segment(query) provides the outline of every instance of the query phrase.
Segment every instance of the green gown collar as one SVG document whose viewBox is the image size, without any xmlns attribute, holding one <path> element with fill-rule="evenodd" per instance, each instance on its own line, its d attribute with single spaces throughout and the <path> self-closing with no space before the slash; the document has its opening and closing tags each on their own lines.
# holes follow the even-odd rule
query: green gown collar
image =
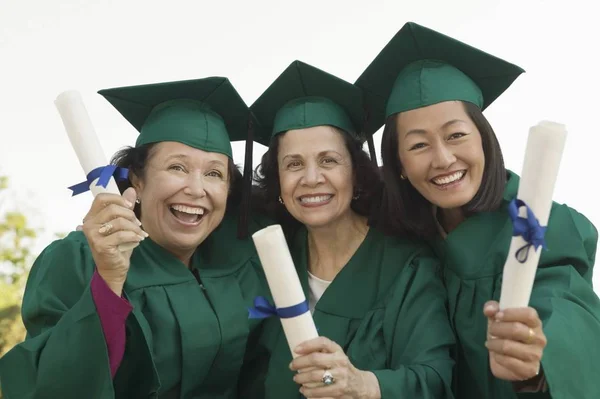
<svg viewBox="0 0 600 399">
<path fill-rule="evenodd" d="M 315 306 L 315 313 L 319 312 L 354 319 L 362 318 L 371 309 L 376 298 L 378 292 L 366 292 L 363 287 L 374 287 L 379 285 L 379 275 L 372 272 L 369 261 L 370 252 L 373 242 L 384 239 L 381 233 L 371 227 L 365 238 L 355 253 L 331 283 Z M 307 298 L 309 290 L 308 283 L 308 233 L 304 227 L 295 236 L 292 251 L 293 256 L 303 289 Z M 340 306 L 339 295 L 334 295 L 341 292 L 346 293 L 343 306 Z"/>
<path fill-rule="evenodd" d="M 450 265 L 461 265 L 461 271 L 453 270 L 465 278 L 479 274 L 479 264 L 492 253 L 497 253 L 496 245 L 503 245 L 510 242 L 505 238 L 512 236 L 512 224 L 506 210 L 508 203 L 517 196 L 519 177 L 513 172 L 507 170 L 507 181 L 503 196 L 503 202 L 496 212 L 482 212 L 468 218 L 444 238 L 439 235 L 431 240 L 431 245 L 440 258 L 444 260 L 445 267 L 453 267 Z M 490 246 L 469 245 L 468 242 L 490 242 Z M 473 267 L 464 267 L 471 264 Z"/>
<path fill-rule="evenodd" d="M 131 259 L 131 266 L 128 274 L 127 283 L 127 291 L 153 286 L 159 286 L 179 284 L 196 279 L 186 265 L 165 249 L 148 237 L 134 250 Z M 193 256 L 192 261 L 192 268 L 198 267 L 197 260 L 198 256 Z"/>
<path fill-rule="evenodd" d="M 513 172 L 507 169 L 507 181 L 504 192 L 503 197 L 504 201 L 507 203 L 516 197 L 518 191 L 519 181 L 519 176 Z"/>
</svg>

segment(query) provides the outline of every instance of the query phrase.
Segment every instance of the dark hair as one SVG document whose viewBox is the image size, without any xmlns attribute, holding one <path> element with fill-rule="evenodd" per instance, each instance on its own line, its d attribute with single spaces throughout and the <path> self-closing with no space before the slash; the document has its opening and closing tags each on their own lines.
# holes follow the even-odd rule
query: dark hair
<svg viewBox="0 0 600 399">
<path fill-rule="evenodd" d="M 253 207 L 259 211 L 267 214 L 283 226 L 285 231 L 300 226 L 300 222 L 295 219 L 279 201 L 280 192 L 279 171 L 277 158 L 280 140 L 284 133 L 272 138 L 267 152 L 262 157 L 261 162 L 255 170 L 254 178 L 257 183 L 253 191 Z M 344 143 L 350 155 L 352 164 L 354 192 L 359 195 L 357 199 L 352 199 L 350 206 L 353 211 L 360 215 L 368 217 L 372 214 L 374 206 L 380 201 L 381 189 L 381 179 L 379 171 L 371 161 L 368 155 L 362 148 L 362 142 L 339 129 L 333 128 L 343 136 Z"/>
<path fill-rule="evenodd" d="M 376 220 L 379 227 L 386 233 L 396 235 L 415 235 L 421 238 L 432 238 L 438 233 L 431 203 L 420 194 L 409 181 L 401 179 L 401 162 L 398 154 L 397 113 L 387 118 L 382 138 L 381 147 L 383 166 L 383 175 L 384 187 L 381 202 Z M 485 163 L 481 185 L 475 196 L 462 208 L 467 216 L 475 213 L 495 210 L 500 206 L 506 182 L 506 171 L 500 146 L 494 131 L 478 106 L 468 102 L 463 102 L 466 113 L 476 126 L 481 135 Z"/>
<path fill-rule="evenodd" d="M 154 150 L 156 143 L 150 143 L 137 147 L 125 147 L 114 154 L 111 160 L 111 164 L 128 169 L 130 174 L 134 174 L 140 178 L 145 179 L 146 165 Z M 238 168 L 229 157 L 228 161 L 229 191 L 227 202 L 227 209 L 229 210 L 239 205 L 241 199 L 242 187 L 242 175 Z M 133 186 L 129 177 L 127 180 L 117 182 L 120 192 L 123 193 L 128 188 Z M 141 208 L 139 204 L 135 204 L 134 211 L 137 217 L 141 217 Z"/>
</svg>

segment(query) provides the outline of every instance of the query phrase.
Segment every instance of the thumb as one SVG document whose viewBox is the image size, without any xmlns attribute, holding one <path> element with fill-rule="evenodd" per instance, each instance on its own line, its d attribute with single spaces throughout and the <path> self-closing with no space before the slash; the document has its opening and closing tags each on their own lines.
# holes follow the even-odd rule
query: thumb
<svg viewBox="0 0 600 399">
<path fill-rule="evenodd" d="M 497 301 L 489 301 L 485 303 L 483 312 L 486 317 L 491 318 L 495 317 L 496 313 L 500 312 L 499 311 L 499 305 Z"/>
<path fill-rule="evenodd" d="M 135 202 L 137 198 L 137 194 L 134 188 L 132 187 L 130 187 L 126 189 L 122 195 L 123 198 L 128 201 L 132 204 L 135 204 Z"/>
</svg>

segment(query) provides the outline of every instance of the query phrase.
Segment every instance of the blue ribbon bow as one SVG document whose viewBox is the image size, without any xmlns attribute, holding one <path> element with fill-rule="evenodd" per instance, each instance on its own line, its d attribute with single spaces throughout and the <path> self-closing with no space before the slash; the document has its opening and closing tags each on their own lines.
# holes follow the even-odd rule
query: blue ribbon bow
<svg viewBox="0 0 600 399">
<path fill-rule="evenodd" d="M 546 230 L 546 226 L 541 226 L 538 220 L 531 209 L 521 200 L 515 198 L 508 204 L 508 212 L 513 224 L 513 236 L 520 236 L 528 243 L 517 251 L 514 257 L 521 263 L 525 263 L 527 259 L 530 247 L 532 246 L 536 249 L 541 246 L 542 248 L 546 249 L 546 245 L 544 237 Z M 518 211 L 523 205 L 526 209 L 527 213 L 527 218 L 519 217 Z"/>
<path fill-rule="evenodd" d="M 296 305 L 283 308 L 277 308 L 269 302 L 267 298 L 258 295 L 254 300 L 254 307 L 249 309 L 249 319 L 261 319 L 273 316 L 277 316 L 280 318 L 292 318 L 303 314 L 309 311 L 309 306 L 306 300 Z"/>
<path fill-rule="evenodd" d="M 86 177 L 86 181 L 77 184 L 69 187 L 73 192 L 72 196 L 74 196 L 88 191 L 91 184 L 95 179 L 98 179 L 96 186 L 101 186 L 106 188 L 112 176 L 117 180 L 126 180 L 128 177 L 128 169 L 115 166 L 116 165 L 108 165 L 106 166 L 98 167 L 91 171 Z"/>
</svg>

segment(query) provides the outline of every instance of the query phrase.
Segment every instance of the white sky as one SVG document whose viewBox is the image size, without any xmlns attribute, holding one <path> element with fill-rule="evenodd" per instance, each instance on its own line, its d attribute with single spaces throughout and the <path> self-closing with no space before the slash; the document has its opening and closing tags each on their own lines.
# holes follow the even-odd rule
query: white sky
<svg viewBox="0 0 600 399">
<path fill-rule="evenodd" d="M 569 134 L 554 197 L 585 214 L 596 226 L 600 226 L 600 209 L 589 185 L 598 155 L 597 117 L 600 82 L 597 71 L 600 29 L 592 1 L 573 0 L 433 1 L 328 0 L 278 1 L 244 0 L 240 1 L 70 0 L 0 0 L 0 173 L 11 177 L 10 204 L 29 214 L 34 225 L 46 228 L 38 244 L 38 252 L 51 241 L 54 232 L 69 232 L 80 222 L 92 200 L 91 192 L 72 198 L 67 188 L 84 177 L 53 102 L 60 92 L 71 89 L 80 90 L 107 157 L 123 146 L 135 143 L 136 131 L 96 91 L 103 88 L 215 76 L 228 76 L 249 106 L 292 60 L 299 59 L 352 82 L 405 22 L 413 21 L 440 31 L 523 67 L 527 72 L 485 112 L 501 142 L 507 166 L 520 174 L 528 129 L 541 120 L 547 119 L 567 124 Z M 235 144 L 235 161 L 242 164 L 243 144 Z M 595 275 L 596 289 L 600 293 L 600 271 Z M 257 148 L 254 157 L 256 165 L 263 148 Z M 375 143 L 379 153 L 381 132 L 377 133 Z"/>
</svg>

